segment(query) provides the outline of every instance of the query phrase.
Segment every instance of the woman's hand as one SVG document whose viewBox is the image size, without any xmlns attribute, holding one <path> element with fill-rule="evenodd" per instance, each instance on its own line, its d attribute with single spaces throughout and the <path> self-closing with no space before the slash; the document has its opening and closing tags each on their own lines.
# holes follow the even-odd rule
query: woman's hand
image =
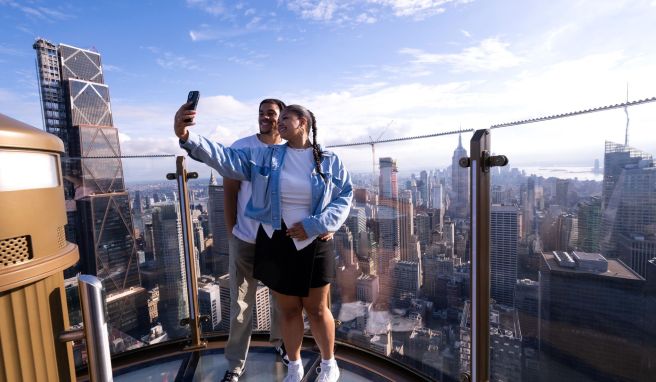
<svg viewBox="0 0 656 382">
<path fill-rule="evenodd" d="M 304 240 L 308 238 L 307 234 L 302 224 L 299 222 L 300 223 L 296 223 L 290 228 L 288 228 L 286 234 L 290 237 L 294 239 L 300 240 Z"/>
<path fill-rule="evenodd" d="M 334 235 L 334 232 L 327 232 L 318 236 L 319 239 L 323 241 L 328 241 L 332 239 Z"/>
</svg>

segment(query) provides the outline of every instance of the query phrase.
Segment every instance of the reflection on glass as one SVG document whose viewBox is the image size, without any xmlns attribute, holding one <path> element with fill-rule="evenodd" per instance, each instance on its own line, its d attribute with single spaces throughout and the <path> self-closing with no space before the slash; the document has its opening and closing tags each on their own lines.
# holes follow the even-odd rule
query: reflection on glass
<svg viewBox="0 0 656 382">
<path fill-rule="evenodd" d="M 592 166 L 547 166 L 519 168 L 505 167 L 493 173 L 491 235 L 492 296 L 491 333 L 491 364 L 492 380 L 556 380 L 560 381 L 649 380 L 654 371 L 656 330 L 653 318 L 656 311 L 656 258 L 656 170 L 651 154 L 624 144 L 608 142 L 595 149 L 603 154 L 603 162 L 593 158 L 583 158 Z"/>
</svg>

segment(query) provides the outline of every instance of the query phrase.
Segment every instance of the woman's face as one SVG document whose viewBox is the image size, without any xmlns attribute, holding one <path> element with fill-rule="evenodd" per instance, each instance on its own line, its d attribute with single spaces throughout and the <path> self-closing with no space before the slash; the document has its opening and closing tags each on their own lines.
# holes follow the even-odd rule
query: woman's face
<svg viewBox="0 0 656 382">
<path fill-rule="evenodd" d="M 306 123 L 304 118 L 299 118 L 295 113 L 291 112 L 283 111 L 280 117 L 278 124 L 278 128 L 281 138 L 288 141 L 296 139 L 304 136 Z"/>
</svg>

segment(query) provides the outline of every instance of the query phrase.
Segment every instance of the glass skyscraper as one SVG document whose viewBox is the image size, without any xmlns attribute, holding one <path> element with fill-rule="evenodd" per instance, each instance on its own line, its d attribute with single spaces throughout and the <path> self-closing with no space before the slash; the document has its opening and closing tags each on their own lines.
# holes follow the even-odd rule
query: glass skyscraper
<svg viewBox="0 0 656 382">
<path fill-rule="evenodd" d="M 118 132 L 113 123 L 108 86 L 104 84 L 100 53 L 63 44 L 55 45 L 43 39 L 38 39 L 33 46 L 37 54 L 36 60 L 45 130 L 59 137 L 64 143 L 66 152 L 62 160 L 68 223 L 66 231 L 67 239 L 78 244 L 80 251 L 80 261 L 77 266 L 69 270 L 68 277 L 80 272 L 97 276 L 102 282 L 108 296 L 130 296 L 130 300 L 145 301 L 145 298 L 135 298 L 135 291 L 145 295 L 145 291 L 141 286 L 136 244 L 128 194 L 125 188 Z M 141 309 L 121 298 L 107 299 L 115 302 L 107 309 L 110 313 L 110 325 L 122 331 L 138 331 L 140 326 L 132 320 L 112 320 L 113 316 L 120 317 L 135 316 L 124 309 Z"/>
</svg>

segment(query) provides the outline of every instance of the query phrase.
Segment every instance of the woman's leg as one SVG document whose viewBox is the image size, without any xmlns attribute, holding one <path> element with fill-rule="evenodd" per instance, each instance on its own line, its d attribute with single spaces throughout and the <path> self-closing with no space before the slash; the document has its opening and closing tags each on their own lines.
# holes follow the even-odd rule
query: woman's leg
<svg viewBox="0 0 656 382">
<path fill-rule="evenodd" d="M 303 297 L 302 302 L 309 319 L 313 336 L 320 349 L 322 359 L 327 360 L 333 358 L 333 352 L 335 336 L 335 325 L 333 316 L 331 312 L 328 308 L 328 295 L 330 288 L 330 283 L 324 286 L 310 289 L 308 297 Z"/>
<path fill-rule="evenodd" d="M 282 294 L 274 291 L 279 311 L 279 321 L 284 342 L 288 355 L 290 361 L 295 361 L 300 359 L 300 353 L 304 331 L 302 312 L 303 307 L 301 297 Z"/>
</svg>

